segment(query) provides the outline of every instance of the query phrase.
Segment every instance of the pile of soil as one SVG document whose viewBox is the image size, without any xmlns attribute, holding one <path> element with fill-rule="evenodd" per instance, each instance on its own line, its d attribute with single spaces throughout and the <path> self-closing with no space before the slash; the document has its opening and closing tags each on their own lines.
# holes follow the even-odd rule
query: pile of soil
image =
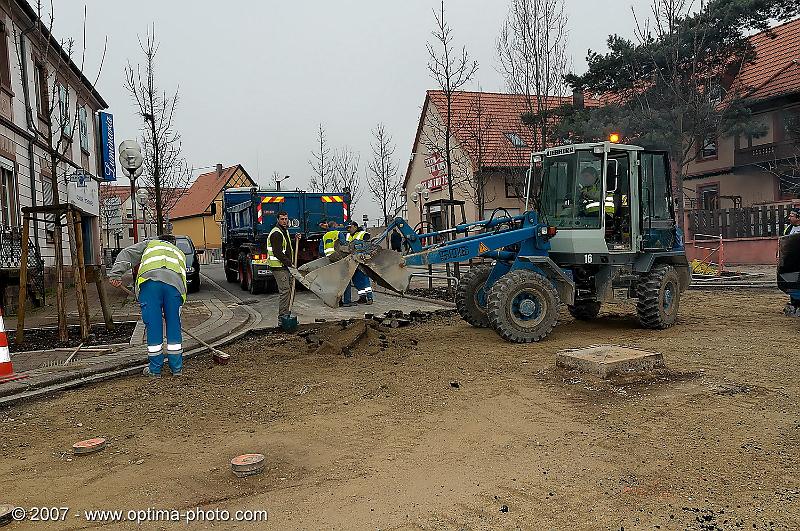
<svg viewBox="0 0 800 531">
<path fill-rule="evenodd" d="M 574 322 L 565 310 L 555 331 L 541 343 L 520 345 L 503 342 L 491 329 L 473 328 L 456 317 L 434 314 L 427 320 L 391 330 L 378 323 L 330 322 L 308 326 L 302 334 L 252 335 L 224 348 L 232 356 L 229 365 L 215 367 L 210 356 L 187 361 L 183 377 L 153 380 L 138 376 L 106 382 L 0 410 L 0 490 L 6 503 L 28 507 L 58 504 L 70 507 L 70 526 L 87 526 L 72 515 L 90 509 L 147 509 L 182 509 L 269 510 L 269 527 L 281 529 L 800 529 L 800 368 L 796 354 L 798 319 L 782 316 L 783 298 L 774 294 L 694 291 L 684 294 L 677 325 L 661 331 L 640 329 L 632 306 L 604 306 L 597 320 Z M 556 351 L 603 343 L 625 345 L 663 353 L 667 368 L 646 376 L 627 375 L 606 380 L 554 367 Z M 228 464 L 233 456 L 253 452 L 265 454 L 265 471 L 249 478 L 236 478 Z M 74 457 L 69 450 L 75 441 L 100 436 L 108 438 L 107 448 L 96 454 Z M 242 524 L 214 522 L 214 528 L 239 529 Z"/>
<path fill-rule="evenodd" d="M 91 324 L 89 337 L 84 343 L 81 339 L 79 325 L 68 325 L 69 341 L 62 341 L 58 340 L 58 331 L 57 327 L 26 329 L 23 343 L 18 345 L 14 342 L 15 330 L 7 331 L 10 353 L 37 350 L 48 350 L 56 348 L 76 348 L 83 342 L 85 347 L 129 342 L 136 324 L 136 321 L 116 322 L 113 330 L 107 330 L 104 324 Z"/>
</svg>

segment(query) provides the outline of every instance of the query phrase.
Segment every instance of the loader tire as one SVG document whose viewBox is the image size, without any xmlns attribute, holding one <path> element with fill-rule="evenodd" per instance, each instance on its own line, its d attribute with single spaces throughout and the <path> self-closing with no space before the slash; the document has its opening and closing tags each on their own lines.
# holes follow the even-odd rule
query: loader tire
<svg viewBox="0 0 800 531">
<path fill-rule="evenodd" d="M 568 311 L 576 320 L 588 321 L 596 318 L 599 313 L 602 304 L 598 301 L 576 301 L 575 305 L 568 305 Z"/>
<path fill-rule="evenodd" d="M 637 312 L 640 323 L 644 328 L 655 329 L 665 329 L 672 326 L 676 320 L 678 312 L 680 299 L 680 282 L 678 274 L 672 266 L 666 265 L 655 265 L 650 272 L 641 276 L 637 286 Z"/>
<path fill-rule="evenodd" d="M 461 317 L 472 326 L 485 328 L 490 326 L 486 305 L 487 301 L 487 295 L 484 288 L 486 281 L 491 273 L 493 266 L 489 265 L 481 265 L 470 268 L 461 278 L 455 296 L 456 309 Z"/>
<path fill-rule="evenodd" d="M 490 323 L 497 333 L 504 339 L 511 342 L 522 343 L 536 342 L 547 337 L 556 325 L 558 319 L 559 295 L 549 279 L 534 271 L 516 270 L 503 275 L 491 288 L 488 295 L 487 310 Z"/>
</svg>

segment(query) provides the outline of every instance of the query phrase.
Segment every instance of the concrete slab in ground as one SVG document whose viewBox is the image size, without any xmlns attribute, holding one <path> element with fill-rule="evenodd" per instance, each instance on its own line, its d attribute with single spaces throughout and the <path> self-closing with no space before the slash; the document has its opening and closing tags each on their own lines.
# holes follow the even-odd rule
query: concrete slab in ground
<svg viewBox="0 0 800 531">
<path fill-rule="evenodd" d="M 556 365 L 569 369 L 575 369 L 605 378 L 615 373 L 630 372 L 645 372 L 664 366 L 663 355 L 659 353 L 646 351 L 632 348 L 612 345 L 597 345 L 579 349 L 573 349 L 561 351 L 556 354 Z"/>
</svg>

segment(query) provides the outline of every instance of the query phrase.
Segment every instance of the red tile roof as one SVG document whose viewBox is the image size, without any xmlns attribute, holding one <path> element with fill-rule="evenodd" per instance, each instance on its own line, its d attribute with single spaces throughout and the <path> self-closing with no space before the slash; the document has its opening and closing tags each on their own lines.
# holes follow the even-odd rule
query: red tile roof
<svg viewBox="0 0 800 531">
<path fill-rule="evenodd" d="M 210 172 L 198 176 L 186 193 L 180 199 L 171 212 L 171 219 L 177 219 L 201 215 L 207 211 L 213 201 L 223 189 L 237 169 L 241 168 L 245 175 L 250 179 L 245 170 L 239 165 L 224 168 L 219 175 L 216 169 Z"/>
<path fill-rule="evenodd" d="M 532 129 L 522 122 L 521 115 L 527 111 L 525 96 L 516 94 L 460 91 L 454 93 L 451 106 L 452 114 L 452 133 L 458 143 L 468 153 L 475 167 L 478 151 L 482 151 L 482 164 L 486 167 L 507 167 L 521 164 L 526 165 L 531 151 L 530 146 L 534 145 Z M 415 143 L 415 148 L 420 142 L 429 108 L 431 102 L 441 115 L 445 114 L 446 104 L 445 92 L 437 90 L 428 90 L 418 127 Z M 547 108 L 553 108 L 572 103 L 572 97 L 547 97 Z M 516 147 L 506 135 L 513 133 L 524 141 L 525 147 Z M 477 135 L 478 109 L 481 115 L 481 129 L 485 128 L 486 134 Z M 586 97 L 584 104 L 591 107 L 599 104 L 596 100 Z M 478 150 L 476 140 L 480 135 L 485 139 L 482 148 Z M 406 180 L 411 172 L 409 163 Z"/>
<path fill-rule="evenodd" d="M 800 82 L 797 68 L 800 57 L 800 18 L 798 18 L 752 36 L 751 41 L 755 48 L 756 56 L 754 62 L 744 65 L 737 79 L 744 91 L 744 95 L 750 99 L 764 99 L 792 92 L 800 92 Z"/>
</svg>

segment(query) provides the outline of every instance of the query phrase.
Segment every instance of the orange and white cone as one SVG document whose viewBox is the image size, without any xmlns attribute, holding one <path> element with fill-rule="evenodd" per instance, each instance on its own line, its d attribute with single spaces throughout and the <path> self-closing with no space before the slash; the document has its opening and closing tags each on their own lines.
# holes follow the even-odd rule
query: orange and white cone
<svg viewBox="0 0 800 531">
<path fill-rule="evenodd" d="M 8 342 L 3 319 L 2 309 L 0 309 L 0 383 L 2 383 L 27 377 L 27 375 L 17 374 L 14 373 L 8 346 Z"/>
</svg>

